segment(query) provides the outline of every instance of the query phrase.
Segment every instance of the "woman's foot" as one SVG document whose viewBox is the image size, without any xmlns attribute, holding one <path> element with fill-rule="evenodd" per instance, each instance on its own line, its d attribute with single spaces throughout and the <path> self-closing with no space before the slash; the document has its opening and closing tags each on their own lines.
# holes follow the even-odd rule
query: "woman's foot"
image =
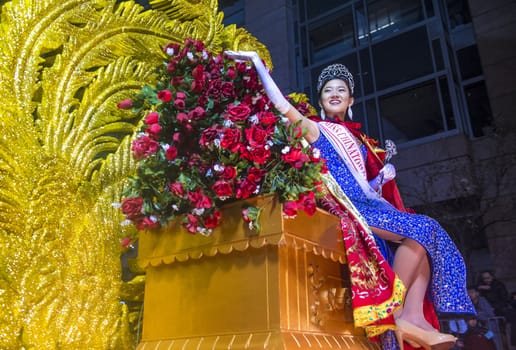
<svg viewBox="0 0 516 350">
<path fill-rule="evenodd" d="M 404 314 L 394 318 L 397 319 L 401 319 L 417 327 L 427 331 L 438 332 L 440 332 L 435 328 L 423 317 L 412 317 L 409 315 Z"/>
<path fill-rule="evenodd" d="M 440 333 L 435 330 L 425 330 L 403 319 L 399 318 L 396 321 L 396 336 L 402 350 L 403 350 L 403 341 L 409 342 L 412 344 L 416 344 L 422 347 L 426 350 L 448 350 L 455 344 L 456 338 L 449 334 Z"/>
</svg>

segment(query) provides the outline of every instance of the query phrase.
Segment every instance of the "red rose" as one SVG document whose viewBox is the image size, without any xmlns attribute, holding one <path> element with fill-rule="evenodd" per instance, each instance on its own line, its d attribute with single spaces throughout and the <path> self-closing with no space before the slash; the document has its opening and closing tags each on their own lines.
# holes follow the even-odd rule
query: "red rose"
<svg viewBox="0 0 516 350">
<path fill-rule="evenodd" d="M 221 94 L 220 90 L 221 82 L 220 80 L 210 80 L 208 84 L 207 90 L 206 93 L 209 96 L 213 98 L 218 98 Z"/>
<path fill-rule="evenodd" d="M 240 148 L 241 142 L 241 133 L 239 129 L 233 129 L 230 128 L 226 129 L 222 137 L 221 142 L 221 147 L 225 149 L 227 149 L 232 152 L 236 152 Z"/>
<path fill-rule="evenodd" d="M 195 208 L 209 208 L 212 206 L 212 202 L 210 198 L 202 193 L 202 189 L 198 188 L 195 192 L 189 192 L 187 195 L 188 199 L 191 201 Z"/>
<path fill-rule="evenodd" d="M 162 90 L 158 92 L 157 97 L 160 100 L 166 103 L 167 102 L 169 102 L 172 98 L 172 92 L 171 92 L 168 90 Z"/>
<path fill-rule="evenodd" d="M 181 112 L 176 115 L 176 118 L 178 122 L 183 124 L 187 123 L 189 119 L 186 113 Z"/>
<path fill-rule="evenodd" d="M 204 66 L 201 64 L 199 64 L 193 69 L 191 73 L 195 80 L 203 80 L 204 74 Z"/>
<path fill-rule="evenodd" d="M 159 122 L 159 113 L 155 112 L 150 112 L 146 117 L 144 121 L 145 124 L 149 125 L 154 124 Z"/>
<path fill-rule="evenodd" d="M 218 226 L 221 221 L 221 216 L 222 218 L 221 212 L 217 210 L 215 210 L 213 214 L 214 215 L 209 216 L 206 218 L 204 223 L 206 228 L 214 228 Z"/>
<path fill-rule="evenodd" d="M 234 122 L 247 120 L 246 119 L 250 116 L 251 109 L 248 105 L 244 103 L 240 103 L 239 105 L 232 105 L 228 106 L 226 113 L 225 112 L 224 117 Z"/>
<path fill-rule="evenodd" d="M 198 105 L 201 106 L 205 107 L 208 104 L 209 100 L 207 96 L 205 95 L 200 95 L 197 100 Z"/>
<path fill-rule="evenodd" d="M 257 147 L 264 147 L 266 142 L 270 136 L 271 135 L 272 135 L 273 130 L 268 129 L 264 129 L 260 126 L 258 125 L 254 125 L 250 128 L 245 129 L 245 134 L 248 142 L 250 146 L 254 148 Z"/>
<path fill-rule="evenodd" d="M 186 104 L 184 99 L 178 99 L 174 100 L 174 105 L 177 109 L 182 110 L 186 107 Z"/>
<path fill-rule="evenodd" d="M 243 181 L 239 181 L 238 186 L 237 184 L 236 198 L 246 199 L 253 195 L 257 188 L 256 184 L 250 181 L 245 180 Z"/>
<path fill-rule="evenodd" d="M 176 70 L 178 63 L 178 61 L 176 60 L 170 60 L 167 65 L 167 71 L 171 73 L 172 73 Z"/>
<path fill-rule="evenodd" d="M 308 161 L 309 159 L 307 155 L 303 153 L 301 149 L 293 148 L 295 149 L 291 149 L 289 153 L 282 155 L 282 159 L 286 162 L 290 164 L 295 168 L 297 169 L 302 167 L 304 163 Z"/>
<path fill-rule="evenodd" d="M 321 169 L 321 173 L 324 174 L 328 173 L 328 169 L 326 163 L 325 159 L 324 161 L 323 159 L 323 165 Z"/>
<path fill-rule="evenodd" d="M 238 72 L 243 73 L 247 71 L 248 69 L 248 67 L 246 63 L 244 62 L 236 62 L 235 66 Z"/>
<path fill-rule="evenodd" d="M 197 120 L 201 119 L 206 116 L 206 112 L 202 107 L 198 106 L 197 105 L 194 109 L 188 112 L 188 117 L 192 120 Z"/>
<path fill-rule="evenodd" d="M 249 169 L 247 180 L 255 183 L 259 183 L 264 176 L 266 175 L 267 171 L 267 170 L 260 168 L 256 168 L 252 167 L 254 168 Z"/>
<path fill-rule="evenodd" d="M 142 210 L 144 201 L 142 197 L 138 196 L 140 197 L 127 197 L 123 199 L 121 206 L 121 210 L 124 215 L 129 219 L 132 219 L 136 217 L 141 214 L 142 214 Z"/>
<path fill-rule="evenodd" d="M 237 174 L 237 171 L 235 167 L 231 166 L 225 166 L 224 169 L 219 176 L 222 179 L 227 180 L 231 180 L 235 178 Z"/>
<path fill-rule="evenodd" d="M 303 129 L 301 127 L 297 126 L 293 129 L 294 134 L 294 138 L 297 139 L 301 138 L 303 135 Z"/>
<path fill-rule="evenodd" d="M 157 152 L 159 148 L 159 143 L 152 139 L 147 136 L 141 136 L 133 141 L 131 149 L 134 157 L 138 160 L 145 158 Z"/>
<path fill-rule="evenodd" d="M 184 78 L 180 76 L 176 76 L 171 79 L 171 85 L 175 87 L 177 87 L 183 82 Z"/>
<path fill-rule="evenodd" d="M 169 146 L 171 147 L 168 147 L 165 153 L 166 158 L 168 161 L 172 161 L 177 158 L 178 152 L 177 148 L 173 146 Z"/>
<path fill-rule="evenodd" d="M 195 233 L 197 232 L 197 228 L 199 225 L 199 221 L 197 217 L 192 214 L 188 214 L 185 219 L 185 222 L 183 222 L 183 226 L 191 233 Z"/>
<path fill-rule="evenodd" d="M 160 125 L 156 123 L 157 124 L 151 124 L 145 131 L 151 136 L 155 139 L 157 139 L 161 131 L 161 127 Z"/>
<path fill-rule="evenodd" d="M 220 127 L 219 125 L 215 125 L 206 129 L 202 132 L 201 137 L 199 142 L 202 146 L 206 147 L 210 144 L 216 139 L 217 139 L 220 132 Z"/>
<path fill-rule="evenodd" d="M 153 220 L 148 217 L 138 217 L 133 221 L 135 226 L 136 226 L 137 230 L 147 230 L 159 228 L 160 226 L 159 222 Z"/>
<path fill-rule="evenodd" d="M 184 92 L 179 91 L 177 92 L 176 93 L 176 99 L 182 99 L 182 100 L 186 99 L 187 96 L 186 95 Z"/>
<path fill-rule="evenodd" d="M 169 189 L 172 194 L 179 197 L 182 197 L 184 193 L 184 189 L 182 183 L 180 182 L 176 182 L 169 184 Z"/>
<path fill-rule="evenodd" d="M 259 148 L 254 148 L 250 150 L 246 150 L 242 152 L 242 158 L 246 159 L 261 165 L 265 164 L 270 157 L 272 152 L 268 149 L 264 147 L 257 147 Z"/>
<path fill-rule="evenodd" d="M 126 99 L 119 102 L 118 102 L 117 106 L 119 109 L 123 109 L 126 110 L 132 108 L 133 105 L 133 101 L 130 99 Z"/>
<path fill-rule="evenodd" d="M 233 66 L 229 66 L 231 67 L 228 67 L 226 72 L 226 76 L 228 79 L 233 80 L 236 76 L 236 72 L 234 67 Z"/>
<path fill-rule="evenodd" d="M 233 194 L 233 190 L 230 184 L 224 180 L 220 180 L 215 182 L 211 188 L 219 198 L 222 198 L 229 197 Z"/>
<path fill-rule="evenodd" d="M 295 201 L 288 201 L 283 204 L 283 214 L 286 216 L 291 218 L 296 216 L 297 215 L 298 205 Z"/>
<path fill-rule="evenodd" d="M 313 192 L 309 192 L 309 194 L 308 195 L 302 194 L 301 193 L 297 202 L 299 206 L 299 208 L 303 208 L 307 215 L 311 216 L 315 213 L 316 209 L 316 207 L 315 196 Z"/>
<path fill-rule="evenodd" d="M 234 86 L 232 82 L 223 82 L 220 88 L 222 97 L 227 98 L 231 98 L 235 96 L 235 91 Z"/>
<path fill-rule="evenodd" d="M 202 92 L 204 88 L 204 80 L 194 80 L 191 84 L 190 88 L 193 92 L 198 93 Z"/>
<path fill-rule="evenodd" d="M 279 121 L 279 117 L 273 113 L 268 111 L 266 112 L 259 112 L 257 115 L 258 118 L 261 123 L 267 126 L 272 125 Z"/>
</svg>

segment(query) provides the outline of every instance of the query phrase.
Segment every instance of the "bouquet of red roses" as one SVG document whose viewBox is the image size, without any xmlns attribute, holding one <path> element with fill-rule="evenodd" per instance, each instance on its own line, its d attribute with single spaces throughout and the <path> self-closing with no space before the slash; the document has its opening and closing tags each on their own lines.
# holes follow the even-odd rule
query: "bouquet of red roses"
<svg viewBox="0 0 516 350">
<path fill-rule="evenodd" d="M 320 192 L 320 173 L 325 171 L 325 164 L 319 156 L 319 151 L 303 143 L 303 131 L 298 125 L 290 123 L 274 109 L 264 92 L 255 70 L 246 63 L 227 60 L 220 54 L 215 56 L 207 50 L 202 42 L 187 39 L 182 47 L 174 42 L 163 48 L 168 59 L 159 71 L 159 82 L 154 86 L 146 86 L 133 99 L 121 101 L 118 108 L 132 109 L 143 121 L 141 129 L 132 144 L 132 152 L 138 164 L 136 176 L 129 179 L 129 185 L 125 190 L 121 206 L 123 214 L 139 230 L 152 229 L 167 225 L 169 221 L 179 219 L 190 233 L 209 234 L 222 220 L 220 208 L 225 202 L 265 194 L 275 194 L 283 205 L 284 215 L 293 216 L 301 209 L 312 215 L 315 210 L 315 198 Z M 252 229 L 259 229 L 258 220 L 260 208 L 248 207 L 242 210 L 243 217 Z"/>
</svg>

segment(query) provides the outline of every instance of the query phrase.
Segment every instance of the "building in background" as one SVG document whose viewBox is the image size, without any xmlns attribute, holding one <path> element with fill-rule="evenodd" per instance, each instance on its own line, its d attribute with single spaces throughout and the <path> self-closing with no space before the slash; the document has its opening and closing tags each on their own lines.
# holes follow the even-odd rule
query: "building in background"
<svg viewBox="0 0 516 350">
<path fill-rule="evenodd" d="M 316 105 L 315 82 L 321 69 L 329 63 L 340 62 L 346 64 L 354 74 L 356 83 L 354 114 L 367 133 L 382 142 L 389 138 L 398 144 L 398 155 L 392 159 L 398 170 L 398 182 L 407 205 L 438 219 L 452 235 L 465 257 L 472 284 L 480 271 L 492 268 L 511 290 L 516 290 L 516 141 L 516 90 L 512 80 L 516 72 L 516 35 L 516 1 L 444 0 L 366 0 L 353 1 L 331 0 L 219 0 L 219 6 L 225 14 L 225 23 L 243 26 L 269 48 L 274 66 L 273 76 L 284 92 L 305 92 Z"/>
</svg>

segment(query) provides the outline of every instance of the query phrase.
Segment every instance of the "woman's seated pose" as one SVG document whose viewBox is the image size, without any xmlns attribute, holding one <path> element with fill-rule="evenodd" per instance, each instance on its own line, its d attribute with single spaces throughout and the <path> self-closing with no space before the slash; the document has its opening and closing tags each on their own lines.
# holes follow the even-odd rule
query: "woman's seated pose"
<svg viewBox="0 0 516 350">
<path fill-rule="evenodd" d="M 317 85 L 321 112 L 318 120 L 305 117 L 289 103 L 272 79 L 259 56 L 254 52 L 229 52 L 225 55 L 234 59 L 251 61 L 257 70 L 266 93 L 276 108 L 293 123 L 299 122 L 306 131 L 305 139 L 321 151 L 321 156 L 327 160 L 327 166 L 330 174 L 325 181 L 330 191 L 345 210 L 341 210 L 342 215 L 351 215 L 354 222 L 365 222 L 368 232 L 372 232 L 381 239 L 398 243 L 392 267 L 396 277 L 388 279 L 393 296 L 384 303 L 385 313 L 375 311 L 370 317 L 373 323 L 375 318 L 394 318 L 394 331 L 403 350 L 403 339 L 413 346 L 428 349 L 449 349 L 457 340 L 452 335 L 441 333 L 425 319 L 423 307 L 426 297 L 438 313 L 476 314 L 467 293 L 465 280 L 466 272 L 463 260 L 458 250 L 444 229 L 434 220 L 426 216 L 409 213 L 385 200 L 380 193 L 383 184 L 395 178 L 395 168 L 387 163 L 372 180 L 368 180 L 366 168 L 367 157 L 371 155 L 367 148 L 367 144 L 346 126 L 345 119 L 351 117 L 351 107 L 354 101 L 353 95 L 354 83 L 353 77 L 346 67 L 340 64 L 330 65 L 321 72 Z M 395 296 L 397 292 L 402 295 L 397 303 Z M 399 280 L 403 282 L 400 288 L 395 285 Z M 359 298 L 356 292 L 352 298 Z M 358 324 L 368 324 L 366 320 Z M 381 274 L 379 280 L 385 275 Z"/>
</svg>

